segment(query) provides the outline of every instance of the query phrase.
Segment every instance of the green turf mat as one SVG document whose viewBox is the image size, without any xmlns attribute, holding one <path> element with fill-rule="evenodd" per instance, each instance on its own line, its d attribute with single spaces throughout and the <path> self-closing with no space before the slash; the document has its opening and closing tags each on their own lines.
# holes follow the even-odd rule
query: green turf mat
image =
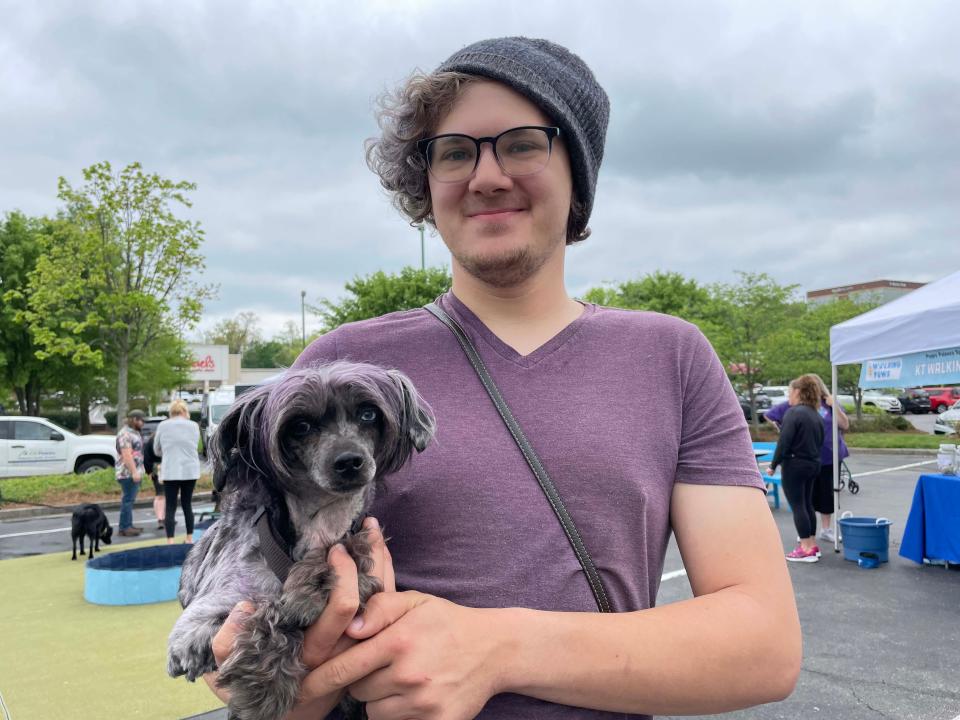
<svg viewBox="0 0 960 720">
<path fill-rule="evenodd" d="M 169 678 L 165 671 L 166 638 L 181 609 L 176 601 L 148 605 L 112 607 L 89 604 L 83 598 L 84 562 L 70 560 L 70 552 L 0 561 L 0 689 L 13 720 L 65 720 L 69 718 L 137 718 L 145 720 L 172 720 L 208 711 L 222 705 L 202 681 L 195 683 Z M 150 542 L 123 545 L 123 550 L 155 544 Z"/>
</svg>

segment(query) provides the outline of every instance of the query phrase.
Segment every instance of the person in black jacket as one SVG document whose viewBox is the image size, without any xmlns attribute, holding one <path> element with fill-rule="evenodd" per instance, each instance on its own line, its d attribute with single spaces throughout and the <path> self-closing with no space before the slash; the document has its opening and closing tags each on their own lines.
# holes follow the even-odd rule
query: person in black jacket
<svg viewBox="0 0 960 720">
<path fill-rule="evenodd" d="M 784 416 L 778 442 L 768 472 L 772 476 L 778 466 L 782 466 L 782 484 L 784 492 L 791 506 L 799 540 L 797 547 L 785 556 L 788 561 L 813 563 L 818 561 L 820 553 L 815 541 L 816 519 L 813 503 L 813 494 L 816 480 L 819 474 L 821 449 L 824 441 L 824 426 L 817 409 L 821 401 L 820 383 L 812 375 L 803 375 L 791 381 L 789 398 L 790 408 Z"/>
<path fill-rule="evenodd" d="M 144 443 L 144 468 L 151 478 L 155 492 L 153 504 L 154 511 L 158 522 L 157 529 L 161 530 L 165 528 L 165 505 L 164 490 L 159 480 L 158 474 L 160 459 L 154 452 L 154 435 L 151 435 L 149 439 Z"/>
</svg>

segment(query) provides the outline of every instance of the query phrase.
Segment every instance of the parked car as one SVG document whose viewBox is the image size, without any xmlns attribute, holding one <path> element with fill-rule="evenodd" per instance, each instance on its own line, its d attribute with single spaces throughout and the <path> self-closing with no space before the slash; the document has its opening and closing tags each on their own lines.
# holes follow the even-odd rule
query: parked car
<svg viewBox="0 0 960 720">
<path fill-rule="evenodd" d="M 935 421 L 933 432 L 938 435 L 945 434 L 956 434 L 960 435 L 960 400 L 950 408 L 939 414 Z"/>
<path fill-rule="evenodd" d="M 754 400 L 758 415 L 758 422 L 765 422 L 764 413 L 771 408 L 772 404 L 770 399 L 765 394 L 756 394 Z M 752 416 L 749 397 L 744 394 L 739 394 L 738 399 L 745 418 L 748 422 L 752 422 Z"/>
<path fill-rule="evenodd" d="M 779 404 L 788 400 L 789 396 L 789 386 L 763 386 L 760 391 L 764 395 L 770 400 L 771 406 Z"/>
<path fill-rule="evenodd" d="M 938 413 L 943 413 L 950 409 L 960 398 L 960 387 L 939 387 L 935 388 L 924 388 L 928 393 L 930 399 L 931 411 Z"/>
<path fill-rule="evenodd" d="M 144 420 L 144 424 L 141 430 L 141 434 L 144 444 L 155 433 L 158 426 L 161 422 L 168 418 L 164 416 L 156 416 L 152 417 L 149 417 Z"/>
<path fill-rule="evenodd" d="M 905 413 L 922 414 L 931 412 L 931 403 L 929 395 L 924 389 L 906 389 L 897 396 Z"/>
<path fill-rule="evenodd" d="M 105 468 L 113 467 L 116 461 L 115 437 L 111 435 L 77 435 L 41 417 L 23 416 L 1 416 L 0 421 L 0 477 L 12 477 L 90 472 Z"/>
<path fill-rule="evenodd" d="M 899 413 L 903 412 L 903 408 L 899 400 L 896 396 L 883 394 L 877 391 L 865 390 L 862 397 L 862 405 L 865 407 L 873 406 L 891 413 Z"/>
</svg>

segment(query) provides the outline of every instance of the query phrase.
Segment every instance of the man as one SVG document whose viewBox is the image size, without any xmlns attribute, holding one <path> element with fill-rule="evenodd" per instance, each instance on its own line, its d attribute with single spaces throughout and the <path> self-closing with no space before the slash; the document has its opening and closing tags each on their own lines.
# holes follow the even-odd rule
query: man
<svg viewBox="0 0 960 720">
<path fill-rule="evenodd" d="M 341 358 L 397 367 L 409 375 L 437 414 L 437 441 L 388 480 L 371 513 L 390 529 L 389 551 L 376 531 L 376 568 L 386 587 L 356 619 L 356 567 L 338 546 L 328 556 L 339 580 L 325 614 L 307 633 L 303 657 L 309 668 L 296 718 L 322 717 L 345 691 L 367 704 L 369 718 L 591 718 L 720 712 L 783 698 L 791 692 L 800 669 L 800 633 L 792 589 L 737 401 L 716 355 L 696 328 L 675 318 L 601 308 L 571 299 L 562 283 L 566 244 L 586 238 L 607 123 L 608 98 L 583 60 L 551 42 L 520 37 L 481 41 L 456 53 L 429 76 L 414 76 L 384 107 L 381 138 L 368 145 L 368 161 L 410 221 L 434 224 L 451 254 L 453 288 L 438 303 L 464 326 L 554 481 L 605 583 L 615 613 L 601 615 L 558 520 L 452 334 L 424 309 L 344 326 L 318 339 L 297 359 L 297 368 Z M 654 609 L 670 529 L 676 533 L 695 599 Z M 217 660 L 224 660 L 250 606 L 240 604 L 213 643 Z M 660 403 L 665 386 L 676 398 Z"/>
<path fill-rule="evenodd" d="M 119 526 L 119 535 L 127 537 L 139 536 L 142 532 L 142 528 L 133 526 L 133 508 L 144 472 L 143 440 L 140 431 L 144 426 L 145 415 L 141 410 L 133 409 L 128 412 L 125 424 L 117 434 L 116 445 L 118 456 L 115 468 L 117 482 L 121 485 L 122 493 Z"/>
</svg>

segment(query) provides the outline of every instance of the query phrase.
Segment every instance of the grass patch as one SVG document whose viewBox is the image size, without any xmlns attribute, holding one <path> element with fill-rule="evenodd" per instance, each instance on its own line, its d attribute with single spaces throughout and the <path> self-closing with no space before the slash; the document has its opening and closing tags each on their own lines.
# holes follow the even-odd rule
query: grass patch
<svg viewBox="0 0 960 720">
<path fill-rule="evenodd" d="M 0 479 L 0 497 L 4 503 L 43 505 L 67 505 L 108 500 L 120 500 L 121 490 L 113 469 L 105 469 L 90 473 L 78 474 L 50 475 Z M 202 475 L 196 486 L 196 491 L 208 491 L 212 489 L 212 482 L 209 474 Z M 148 479 L 142 485 L 141 492 L 148 488 L 152 494 L 152 485 Z"/>
<path fill-rule="evenodd" d="M 844 435 L 844 440 L 849 447 L 864 448 L 891 448 L 914 449 L 938 449 L 940 444 L 946 442 L 957 442 L 956 436 L 938 436 L 921 433 L 881 433 L 861 432 Z"/>
<path fill-rule="evenodd" d="M 140 720 L 168 720 L 206 712 L 222 705 L 202 681 L 195 683 L 166 676 L 166 638 L 181 610 L 176 601 L 146 605 L 113 607 L 93 605 L 83 600 L 84 562 L 71 562 L 69 551 L 39 556 L 0 561 L 0 615 L 3 619 L 3 637 L 0 646 L 0 689 L 13 718 L 136 718 Z M 123 546 L 123 550 L 159 543 L 152 541 Z"/>
</svg>

